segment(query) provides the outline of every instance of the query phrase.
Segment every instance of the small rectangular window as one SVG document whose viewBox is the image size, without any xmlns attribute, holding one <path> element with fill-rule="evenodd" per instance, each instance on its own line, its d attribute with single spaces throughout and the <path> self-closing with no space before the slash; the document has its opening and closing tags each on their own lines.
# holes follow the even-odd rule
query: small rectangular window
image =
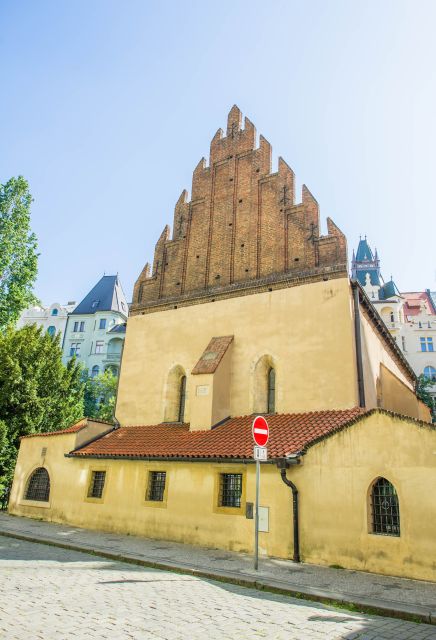
<svg viewBox="0 0 436 640">
<path fill-rule="evenodd" d="M 427 347 L 425 338 L 421 337 L 420 340 L 421 350 L 422 352 L 426 352 L 427 351 Z"/>
<path fill-rule="evenodd" d="M 76 321 L 75 320 L 74 325 L 73 331 L 76 332 L 79 330 L 79 323 L 80 322 Z"/>
<path fill-rule="evenodd" d="M 93 471 L 89 488 L 88 493 L 88 497 L 95 498 L 100 498 L 102 497 L 105 481 L 106 471 Z"/>
<path fill-rule="evenodd" d="M 104 341 L 96 341 L 95 348 L 95 352 L 96 354 L 100 354 L 103 353 L 104 345 Z"/>
<path fill-rule="evenodd" d="M 101 319 L 100 318 L 99 329 L 105 329 L 106 327 L 106 319 Z"/>
<path fill-rule="evenodd" d="M 151 471 L 149 474 L 149 478 L 146 496 L 146 500 L 153 501 L 163 501 L 164 497 L 165 486 L 166 480 L 166 471 Z"/>
<path fill-rule="evenodd" d="M 71 343 L 70 348 L 70 354 L 71 358 L 73 356 L 79 357 L 80 355 L 80 343 Z"/>
<path fill-rule="evenodd" d="M 219 506 L 226 507 L 235 507 L 237 508 L 241 506 L 242 484 L 242 474 L 220 474 Z"/>
<path fill-rule="evenodd" d="M 80 322 L 80 327 L 79 331 L 82 332 L 84 332 L 85 328 L 85 322 L 83 321 Z"/>
</svg>

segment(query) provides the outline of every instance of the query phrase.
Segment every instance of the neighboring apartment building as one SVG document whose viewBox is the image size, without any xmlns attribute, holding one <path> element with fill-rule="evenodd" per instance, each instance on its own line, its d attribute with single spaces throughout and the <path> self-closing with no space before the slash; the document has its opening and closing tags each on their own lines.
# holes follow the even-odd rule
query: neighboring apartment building
<svg viewBox="0 0 436 640">
<path fill-rule="evenodd" d="M 128 310 L 128 305 L 121 284 L 117 275 L 111 276 L 104 275 L 101 279 L 69 315 L 63 345 L 63 360 L 67 364 L 74 355 L 86 368 L 90 376 L 94 377 L 109 368 L 115 375 L 119 374 Z"/>
<path fill-rule="evenodd" d="M 365 237 L 360 240 L 356 255 L 353 251 L 352 268 L 352 277 L 359 281 L 392 335 L 417 375 L 422 375 L 435 382 L 432 394 L 436 405 L 436 295 L 428 290 L 420 292 L 408 292 L 400 293 L 392 279 L 385 283 L 380 272 L 380 263 L 377 252 L 373 253 Z"/>
<path fill-rule="evenodd" d="M 66 304 L 62 305 L 56 302 L 48 306 L 36 305 L 28 308 L 23 311 L 17 323 L 17 329 L 26 325 L 35 324 L 52 336 L 60 334 L 60 339 L 62 344 L 65 329 L 67 322 L 68 314 L 74 310 L 76 303 L 75 301 L 71 301 Z"/>
</svg>

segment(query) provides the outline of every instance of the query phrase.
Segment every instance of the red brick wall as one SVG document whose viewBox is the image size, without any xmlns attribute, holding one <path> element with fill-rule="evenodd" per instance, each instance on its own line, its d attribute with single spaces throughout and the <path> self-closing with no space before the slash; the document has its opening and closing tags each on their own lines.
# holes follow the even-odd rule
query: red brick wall
<svg viewBox="0 0 436 640">
<path fill-rule="evenodd" d="M 132 312 L 139 312 L 141 308 L 182 296 L 215 290 L 246 281 L 254 281 L 274 275 L 305 273 L 325 267 L 346 267 L 346 241 L 344 236 L 332 221 L 328 219 L 328 236 L 319 236 L 319 205 L 304 185 L 301 203 L 295 204 L 294 173 L 283 159 L 279 158 L 278 172 L 271 174 L 271 145 L 261 136 L 256 149 L 256 130 L 247 117 L 242 130 L 242 114 L 235 105 L 228 115 L 226 135 L 219 129 L 211 142 L 209 167 L 203 158 L 194 170 L 191 201 L 187 203 L 187 192 L 183 191 L 175 207 L 172 239 L 167 225 L 156 245 L 152 274 L 146 266 L 137 280 L 134 290 Z"/>
</svg>

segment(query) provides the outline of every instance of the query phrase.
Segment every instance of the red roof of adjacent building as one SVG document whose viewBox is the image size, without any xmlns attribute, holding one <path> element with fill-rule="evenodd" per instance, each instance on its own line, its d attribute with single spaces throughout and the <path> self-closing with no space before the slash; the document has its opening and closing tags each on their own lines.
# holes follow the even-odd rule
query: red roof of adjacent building
<svg viewBox="0 0 436 640">
<path fill-rule="evenodd" d="M 156 425 L 121 427 L 74 451 L 69 455 L 75 456 L 137 458 L 188 458 L 205 459 L 209 458 L 234 459 L 253 459 L 252 415 L 227 419 L 229 420 L 210 430 L 190 432 L 188 423 L 183 425 L 164 423 Z M 357 407 L 349 410 L 332 410 L 295 414 L 274 414 L 267 416 L 270 432 L 270 439 L 268 445 L 268 457 L 274 459 L 301 452 L 316 442 L 351 424 L 368 411 Z"/>
<path fill-rule="evenodd" d="M 407 292 L 405 293 L 401 293 L 401 295 L 406 301 L 404 307 L 404 314 L 407 316 L 413 316 L 421 314 L 421 305 L 423 302 L 426 307 L 429 314 L 434 314 L 433 304 L 431 299 L 427 292 Z"/>
</svg>

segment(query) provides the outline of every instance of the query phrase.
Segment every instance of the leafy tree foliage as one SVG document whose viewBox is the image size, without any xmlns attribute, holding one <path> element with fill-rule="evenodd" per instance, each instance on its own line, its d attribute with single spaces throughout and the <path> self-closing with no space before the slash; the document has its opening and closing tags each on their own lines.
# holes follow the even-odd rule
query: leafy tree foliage
<svg viewBox="0 0 436 640">
<path fill-rule="evenodd" d="M 433 421 L 434 422 L 436 418 L 434 405 L 433 401 L 433 397 L 430 391 L 435 386 L 435 382 L 429 378 L 421 374 L 418 378 L 418 383 L 416 388 L 416 392 L 419 399 L 427 405 L 430 409 L 432 413 Z"/>
<path fill-rule="evenodd" d="M 83 417 L 83 383 L 81 379 L 81 369 L 74 359 L 65 367 L 62 362 L 62 352 L 58 335 L 53 338 L 34 325 L 28 325 L 19 330 L 9 329 L 0 335 L 0 442 L 0 477 L 0 488 L 8 485 L 12 479 L 20 436 L 34 433 L 64 429 Z"/>
<path fill-rule="evenodd" d="M 30 228 L 30 207 L 32 199 L 27 182 L 22 176 L 8 180 L 4 185 L 0 184 L 0 331 L 4 331 L 8 325 L 15 325 L 22 311 L 36 299 L 31 291 L 37 275 L 37 240 Z"/>
<path fill-rule="evenodd" d="M 84 399 L 85 415 L 90 418 L 94 417 L 103 420 L 112 421 L 114 417 L 115 403 L 116 399 L 118 378 L 109 369 L 94 377 L 89 377 L 87 373 L 84 374 L 85 388 Z"/>
</svg>

